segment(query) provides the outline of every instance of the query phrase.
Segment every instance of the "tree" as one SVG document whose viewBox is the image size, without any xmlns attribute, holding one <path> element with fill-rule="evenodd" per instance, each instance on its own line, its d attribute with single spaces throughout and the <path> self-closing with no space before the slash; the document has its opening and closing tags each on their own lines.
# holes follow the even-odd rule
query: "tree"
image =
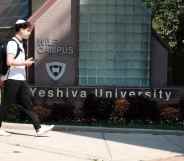
<svg viewBox="0 0 184 161">
<path fill-rule="evenodd" d="M 169 45 L 172 49 L 177 50 L 178 46 L 180 49 L 181 45 L 183 48 L 183 44 L 182 40 L 184 40 L 183 28 L 184 20 L 184 0 L 144 0 L 145 4 L 152 9 L 152 25 L 153 27 L 162 37 Z"/>
<path fill-rule="evenodd" d="M 176 85 L 184 85 L 184 74 L 181 74 L 183 69 L 184 69 L 184 0 L 143 0 L 146 5 L 151 8 L 152 12 L 152 26 L 154 30 L 156 30 L 157 33 L 161 35 L 162 39 L 168 44 L 173 51 L 173 52 L 170 56 L 171 60 L 170 58 L 172 68 L 172 72 L 173 80 Z"/>
</svg>

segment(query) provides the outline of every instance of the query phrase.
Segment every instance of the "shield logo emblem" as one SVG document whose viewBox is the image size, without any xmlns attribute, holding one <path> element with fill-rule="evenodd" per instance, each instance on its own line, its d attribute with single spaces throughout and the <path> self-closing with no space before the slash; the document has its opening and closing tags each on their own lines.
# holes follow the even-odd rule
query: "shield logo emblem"
<svg viewBox="0 0 184 161">
<path fill-rule="evenodd" d="M 65 71 L 66 67 L 66 64 L 59 62 L 49 62 L 51 63 L 46 63 L 46 66 L 47 72 L 50 78 L 54 80 L 55 81 L 59 80 L 63 75 Z"/>
</svg>

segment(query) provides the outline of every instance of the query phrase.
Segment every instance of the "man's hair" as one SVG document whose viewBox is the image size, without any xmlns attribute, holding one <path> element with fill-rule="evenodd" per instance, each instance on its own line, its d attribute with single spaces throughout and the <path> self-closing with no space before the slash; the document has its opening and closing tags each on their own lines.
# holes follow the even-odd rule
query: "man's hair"
<svg viewBox="0 0 184 161">
<path fill-rule="evenodd" d="M 26 21 L 27 22 L 16 24 L 15 25 L 15 32 L 19 32 L 21 28 L 24 29 L 33 27 L 32 26 L 32 24 L 31 23 Z"/>
</svg>

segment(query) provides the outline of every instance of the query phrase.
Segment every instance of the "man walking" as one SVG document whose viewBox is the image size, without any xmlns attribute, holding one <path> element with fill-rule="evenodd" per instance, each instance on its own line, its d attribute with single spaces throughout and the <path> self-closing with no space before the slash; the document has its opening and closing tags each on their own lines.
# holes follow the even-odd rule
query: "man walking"
<svg viewBox="0 0 184 161">
<path fill-rule="evenodd" d="M 33 58 L 30 58 L 26 59 L 25 56 L 25 51 L 23 45 L 23 40 L 28 40 L 31 33 L 32 25 L 28 22 L 24 20 L 17 20 L 15 26 L 15 36 L 8 42 L 7 47 L 7 64 L 9 67 L 9 69 L 6 75 L 7 79 L 5 82 L 4 92 L 4 96 L 5 98 L 3 108 L 7 107 L 11 105 L 15 105 L 18 108 L 22 110 L 26 114 L 27 114 L 32 121 L 34 127 L 36 132 L 36 135 L 39 136 L 47 132 L 53 128 L 54 127 L 53 125 L 47 126 L 42 126 L 40 125 L 40 121 L 37 115 L 37 114 L 32 111 L 33 104 L 32 103 L 32 96 L 30 90 L 26 81 L 26 67 L 30 67 L 34 62 Z M 1 107 L 0 120 L 0 127 L 4 118 L 3 118 L 5 114 L 4 109 L 3 111 Z M 8 135 L 8 133 L 0 128 L 0 136 L 1 135 Z"/>
</svg>

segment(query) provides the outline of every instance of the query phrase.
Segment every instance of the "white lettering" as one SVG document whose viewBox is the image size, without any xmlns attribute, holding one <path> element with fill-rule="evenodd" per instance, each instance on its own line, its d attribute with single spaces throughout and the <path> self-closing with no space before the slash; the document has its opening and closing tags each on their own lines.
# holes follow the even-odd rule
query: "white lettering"
<svg viewBox="0 0 184 161">
<path fill-rule="evenodd" d="M 167 90 L 165 93 L 166 97 L 166 101 L 169 101 L 171 96 L 171 92 L 167 92 Z"/>
<path fill-rule="evenodd" d="M 121 90 L 120 93 L 120 94 L 122 98 L 125 98 L 127 93 L 127 91 L 122 92 Z"/>
<path fill-rule="evenodd" d="M 139 96 L 144 95 L 154 99 L 160 99 L 168 101 L 171 99 L 172 95 L 172 91 L 167 91 L 160 89 L 151 90 L 147 89 L 146 91 L 143 91 L 143 89 L 137 90 L 137 89 L 129 91 L 129 89 L 125 90 L 120 89 L 116 88 L 114 90 L 110 89 L 109 90 L 101 88 L 84 89 L 82 90 L 79 88 L 54 88 L 50 89 L 43 88 L 43 89 L 35 87 L 31 87 L 30 90 L 32 94 L 32 96 L 37 97 L 37 96 L 41 98 L 46 97 L 51 98 L 58 97 L 56 98 L 61 98 L 65 97 L 70 98 L 68 97 L 74 98 L 78 97 L 82 98 L 86 98 L 89 93 L 94 93 L 96 97 L 115 98 L 116 98 L 119 96 L 122 98 L 126 98 L 126 96 Z M 94 92 L 90 91 L 93 90 L 94 90 Z"/>
<path fill-rule="evenodd" d="M 112 98 L 112 91 L 106 91 L 105 94 L 106 98 Z"/>
<path fill-rule="evenodd" d="M 69 98 L 69 91 L 67 87 L 66 92 L 66 97 Z"/>
<path fill-rule="evenodd" d="M 138 91 L 138 96 L 139 96 L 143 95 L 143 91 Z"/>
<path fill-rule="evenodd" d="M 46 93 L 45 90 L 39 90 L 39 96 L 41 97 L 45 97 Z"/>
<path fill-rule="evenodd" d="M 32 96 L 35 96 L 35 92 L 37 91 L 37 88 L 30 88 L 30 90 L 32 94 Z"/>
<path fill-rule="evenodd" d="M 118 93 L 117 88 L 115 88 L 115 92 L 114 97 L 117 98 L 118 97 Z"/>
<path fill-rule="evenodd" d="M 148 96 L 150 99 L 151 97 L 151 92 L 147 91 L 146 90 L 145 95 Z"/>
<path fill-rule="evenodd" d="M 80 94 L 81 99 L 82 98 L 86 98 L 87 96 L 87 95 L 86 91 L 81 91 Z"/>
<path fill-rule="evenodd" d="M 73 97 L 75 98 L 77 96 L 78 92 L 77 90 L 74 91 L 73 89 L 71 92 Z"/>
<path fill-rule="evenodd" d="M 98 97 L 102 97 L 103 95 L 103 90 L 101 89 L 97 90 L 99 89 L 95 89 L 95 96 Z M 98 91 L 99 91 L 99 92 L 98 93 Z"/>
<path fill-rule="evenodd" d="M 131 91 L 130 93 L 129 91 L 129 96 L 135 96 L 137 94 L 135 92 Z"/>
<path fill-rule="evenodd" d="M 57 93 L 56 91 L 57 95 L 56 93 L 57 97 L 63 97 L 63 91 L 58 88 L 57 89 Z"/>
<path fill-rule="evenodd" d="M 49 98 L 53 98 L 54 96 L 54 91 L 52 90 L 48 90 L 48 96 Z"/>
<path fill-rule="evenodd" d="M 156 95 L 156 90 L 154 90 L 153 94 L 153 98 L 154 98 L 158 97 Z"/>
<path fill-rule="evenodd" d="M 163 93 L 161 89 L 159 92 L 159 98 L 162 99 L 163 98 L 162 95 Z"/>
</svg>

